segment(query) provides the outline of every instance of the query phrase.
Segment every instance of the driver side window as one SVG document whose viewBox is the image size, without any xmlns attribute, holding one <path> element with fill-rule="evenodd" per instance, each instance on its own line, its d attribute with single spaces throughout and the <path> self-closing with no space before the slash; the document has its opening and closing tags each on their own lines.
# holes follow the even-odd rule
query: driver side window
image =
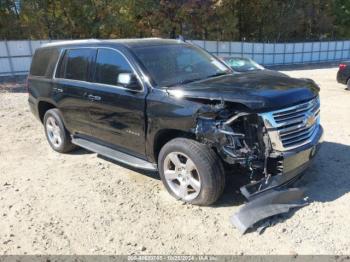
<svg viewBox="0 0 350 262">
<path fill-rule="evenodd" d="M 118 82 L 118 78 L 119 74 L 124 73 L 128 73 L 132 74 L 133 70 L 128 62 L 121 54 L 114 50 L 108 49 L 98 49 L 96 61 L 95 78 L 95 82 L 98 83 L 118 86 L 122 86 L 122 84 Z"/>
</svg>

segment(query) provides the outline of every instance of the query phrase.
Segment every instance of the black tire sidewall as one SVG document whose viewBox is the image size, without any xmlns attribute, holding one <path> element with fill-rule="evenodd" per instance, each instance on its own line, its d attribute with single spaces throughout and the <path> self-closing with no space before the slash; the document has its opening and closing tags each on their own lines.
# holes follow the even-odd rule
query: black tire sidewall
<svg viewBox="0 0 350 262">
<path fill-rule="evenodd" d="M 163 147 L 159 155 L 158 164 L 160 176 L 164 185 L 169 193 L 174 197 L 179 200 L 180 199 L 171 189 L 166 181 L 164 174 L 164 161 L 167 155 L 172 152 L 177 152 L 182 153 L 188 156 L 195 164 L 199 174 L 201 183 L 201 187 L 199 195 L 194 199 L 190 201 L 181 200 L 189 203 L 197 205 L 209 205 L 211 201 L 207 200 L 213 198 L 212 193 L 218 190 L 223 191 L 219 188 L 223 186 L 218 184 L 214 176 L 224 176 L 223 171 L 220 160 L 215 156 L 217 163 L 215 168 L 213 165 L 208 156 L 211 154 L 212 158 L 214 153 L 209 147 L 196 141 L 188 139 L 176 139 L 173 141 L 171 141 Z M 200 153 L 191 151 L 194 144 L 196 148 L 200 149 Z M 214 197 L 216 201 L 217 197 Z"/>
<path fill-rule="evenodd" d="M 69 134 L 66 129 L 60 115 L 60 113 L 58 109 L 50 109 L 45 113 L 44 118 L 44 124 L 45 134 L 48 142 L 53 150 L 58 151 L 56 152 L 64 153 L 71 149 L 72 145 L 70 139 Z M 47 120 L 50 116 L 54 118 L 56 121 L 61 131 L 62 139 L 62 143 L 59 147 L 55 147 L 49 139 L 47 130 L 46 123 Z"/>
</svg>

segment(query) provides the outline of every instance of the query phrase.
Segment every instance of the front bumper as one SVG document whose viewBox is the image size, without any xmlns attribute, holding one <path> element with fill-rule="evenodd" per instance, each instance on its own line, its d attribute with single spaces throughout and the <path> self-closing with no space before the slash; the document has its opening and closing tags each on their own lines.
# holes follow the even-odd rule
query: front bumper
<svg viewBox="0 0 350 262">
<path fill-rule="evenodd" d="M 302 146 L 289 151 L 283 152 L 278 156 L 283 169 L 283 172 L 279 174 L 273 175 L 267 178 L 263 178 L 262 180 L 249 184 L 245 186 L 241 187 L 241 192 L 247 199 L 251 199 L 260 194 L 269 190 L 279 187 L 285 186 L 293 182 L 302 176 L 304 171 L 310 166 L 322 143 L 323 139 L 323 129 L 321 125 L 320 125 L 316 135 L 313 138 L 311 142 Z"/>
</svg>

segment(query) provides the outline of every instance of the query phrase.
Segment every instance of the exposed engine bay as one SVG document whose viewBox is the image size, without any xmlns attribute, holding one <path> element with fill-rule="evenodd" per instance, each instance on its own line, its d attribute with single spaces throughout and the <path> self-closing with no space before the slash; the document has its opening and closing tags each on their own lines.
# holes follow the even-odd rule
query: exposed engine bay
<svg viewBox="0 0 350 262">
<path fill-rule="evenodd" d="M 282 164 L 278 155 L 272 150 L 270 139 L 263 121 L 258 114 L 232 110 L 228 105 L 226 108 L 223 102 L 209 108 L 205 107 L 208 111 L 204 113 L 199 113 L 197 120 L 197 124 L 195 132 L 198 140 L 209 145 L 216 150 L 222 159 L 229 165 L 239 165 L 247 170 L 251 184 L 246 188 L 241 188 L 242 193 L 248 198 L 251 194 L 262 190 L 264 186 L 271 176 L 281 174 L 283 170 Z M 251 193 L 248 188 L 252 188 L 254 184 L 255 187 Z M 258 186 L 255 185 L 260 182 Z"/>
</svg>

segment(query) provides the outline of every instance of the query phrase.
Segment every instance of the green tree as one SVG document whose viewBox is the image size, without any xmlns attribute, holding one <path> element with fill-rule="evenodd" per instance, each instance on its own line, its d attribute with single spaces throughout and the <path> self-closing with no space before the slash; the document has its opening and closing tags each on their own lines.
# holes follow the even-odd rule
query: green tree
<svg viewBox="0 0 350 262">
<path fill-rule="evenodd" d="M 21 21 L 20 14 L 18 9 L 14 1 L 8 0 L 0 0 L 0 36 L 1 38 L 10 39 L 16 38 L 16 36 L 26 36 L 26 35 L 23 31 Z"/>
<path fill-rule="evenodd" d="M 146 37 L 157 36 L 174 38 L 180 35 L 193 39 L 220 40 L 271 41 L 296 41 L 345 38 L 350 38 L 350 0 L 344 0 L 21 0 L 20 9 L 14 0 L 0 0 L 0 39 L 43 39 L 47 38 L 56 39 Z"/>
<path fill-rule="evenodd" d="M 350 36 L 350 1 L 348 0 L 335 0 L 335 2 L 333 6 L 334 13 L 336 18 L 335 21 L 335 27 L 336 35 L 339 37 L 345 38 L 349 38 Z"/>
</svg>

